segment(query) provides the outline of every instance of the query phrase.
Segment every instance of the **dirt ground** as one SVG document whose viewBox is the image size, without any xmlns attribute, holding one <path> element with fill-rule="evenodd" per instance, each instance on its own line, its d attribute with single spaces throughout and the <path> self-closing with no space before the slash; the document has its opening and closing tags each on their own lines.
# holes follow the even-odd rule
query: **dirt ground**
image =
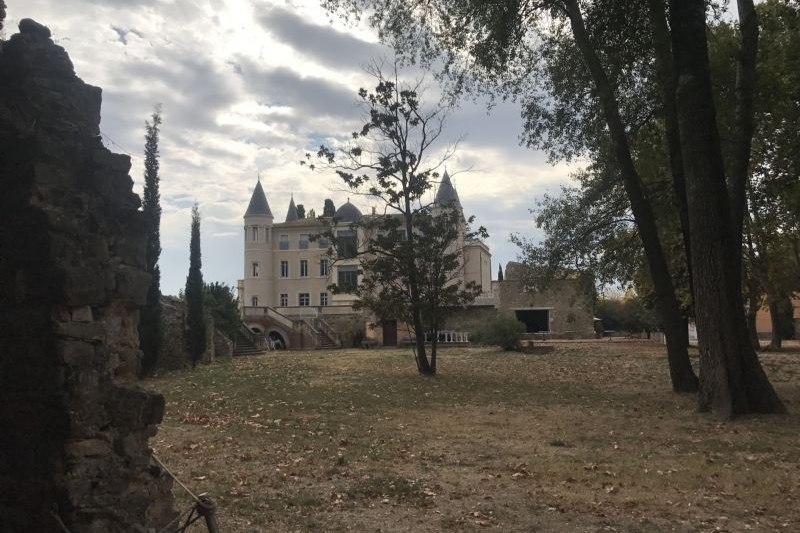
<svg viewBox="0 0 800 533">
<path fill-rule="evenodd" d="M 453 532 L 485 530 L 516 532 L 800 532 L 800 415 L 800 347 L 762 355 L 762 363 L 791 414 L 780 416 L 751 416 L 728 424 L 695 410 L 695 396 L 671 393 L 664 346 L 641 342 L 599 342 L 585 343 L 552 343 L 553 350 L 527 354 L 503 352 L 490 348 L 456 348 L 440 350 L 437 377 L 419 377 L 409 350 L 353 350 L 273 353 L 259 357 L 228 360 L 147 380 L 146 385 L 165 394 L 168 414 L 152 444 L 158 457 L 195 493 L 209 492 L 217 502 L 221 532 Z M 184 489 L 175 484 L 176 505 L 182 512 L 190 504 Z M 198 522 L 189 531 L 205 531 Z"/>
</svg>

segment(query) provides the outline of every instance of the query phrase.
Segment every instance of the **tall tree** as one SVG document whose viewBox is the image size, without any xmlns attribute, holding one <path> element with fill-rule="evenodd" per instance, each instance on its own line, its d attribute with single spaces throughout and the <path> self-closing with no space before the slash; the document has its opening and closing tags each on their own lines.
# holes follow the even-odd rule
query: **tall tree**
<svg viewBox="0 0 800 533">
<path fill-rule="evenodd" d="M 800 3 L 768 0 L 755 6 L 760 23 L 758 59 L 757 63 L 758 83 L 756 96 L 753 146 L 752 177 L 748 185 L 748 200 L 745 215 L 749 249 L 752 244 L 753 253 L 745 256 L 755 263 L 745 270 L 759 279 L 755 283 L 749 278 L 750 285 L 760 286 L 773 320 L 771 348 L 780 348 L 782 339 L 792 332 L 785 310 L 791 314 L 791 305 L 786 303 L 792 293 L 800 291 L 800 256 L 797 251 L 800 240 L 800 131 L 794 126 L 800 122 Z"/>
<path fill-rule="evenodd" d="M 199 208 L 196 202 L 192 208 L 190 250 L 190 264 L 185 289 L 187 331 L 186 332 L 186 346 L 193 368 L 202 357 L 206 349 L 206 328 L 204 314 L 204 287 L 201 269 L 200 220 Z"/>
<path fill-rule="evenodd" d="M 322 217 L 329 218 L 334 217 L 336 209 L 334 204 L 332 200 L 326 198 L 324 202 Z"/>
<path fill-rule="evenodd" d="M 428 65 L 443 57 L 446 73 L 464 74 L 457 87 L 468 86 L 471 80 L 495 94 L 528 97 L 535 113 L 524 116 L 539 146 L 573 156 L 604 137 L 634 215 L 666 331 L 673 388 L 687 390 L 698 384 L 685 353 L 683 322 L 651 205 L 628 136 L 638 131 L 640 119 L 651 111 L 638 105 L 641 96 L 660 89 L 652 83 L 659 75 L 646 69 L 656 63 L 661 73 L 662 113 L 675 112 L 668 140 L 674 185 L 680 209 L 685 202 L 687 216 L 680 221 L 687 227 L 694 299 L 713 299 L 719 290 L 713 279 L 727 269 L 727 293 L 736 293 L 728 314 L 707 314 L 716 304 L 707 304 L 706 319 L 698 322 L 701 338 L 707 339 L 700 366 L 728 357 L 729 350 L 741 340 L 734 329 L 744 314 L 741 304 L 740 255 L 728 256 L 741 237 L 741 181 L 746 173 L 752 127 L 753 47 L 758 45 L 752 1 L 739 0 L 741 34 L 734 140 L 739 150 L 727 177 L 722 166 L 713 101 L 701 95 L 685 99 L 691 77 L 707 66 L 705 2 L 701 1 L 671 2 L 669 24 L 664 23 L 664 3 L 627 0 L 566 0 L 481 2 L 477 0 L 435 0 L 410 4 L 399 0 L 323 0 L 323 4 L 350 14 L 368 13 L 383 38 L 413 57 L 427 59 Z M 773 392 L 755 356 L 745 356 L 747 372 L 700 372 L 706 394 L 701 396 L 700 409 L 715 408 L 724 415 L 783 409 Z M 688 183 L 703 172 L 721 172 L 723 189 L 715 188 L 715 201 L 725 201 L 727 231 L 739 224 L 736 235 L 714 247 L 706 240 L 720 237 L 726 228 L 716 227 L 696 236 L 691 233 L 703 216 L 696 212 L 693 223 L 690 211 L 703 209 L 697 199 L 709 196 L 708 190 L 693 194 L 710 183 L 702 180 Z M 687 103 L 705 99 L 704 127 L 695 129 L 692 139 L 705 141 L 696 145 L 682 138 L 692 119 Z M 559 41 L 569 44 L 586 69 L 576 69 L 573 63 L 552 63 Z M 715 275 L 704 272 L 703 289 L 697 287 L 697 276 L 712 249 L 728 255 L 716 257 Z M 555 88 L 564 90 L 573 108 L 552 104 Z M 588 72 L 590 84 L 573 84 L 568 71 Z M 687 163 L 687 147 L 704 157 Z M 749 386 L 753 401 L 740 401 Z M 597 111 L 587 110 L 582 102 L 590 102 Z M 676 178 L 682 171 L 685 192 Z M 693 88 L 707 90 L 704 80 Z M 665 42 L 664 28 L 668 28 L 669 44 Z M 716 202 L 710 211 L 718 217 Z M 653 46 L 660 48 L 657 62 Z M 698 262 L 695 253 L 707 256 Z M 740 380 L 751 381 L 745 388 Z M 578 113 L 578 123 L 570 118 Z"/>
<path fill-rule="evenodd" d="M 651 111 L 641 104 L 642 96 L 651 93 L 640 81 L 650 79 L 648 72 L 637 72 L 650 62 L 642 56 L 649 41 L 649 32 L 627 30 L 637 23 L 647 23 L 647 9 L 639 1 L 607 0 L 586 4 L 594 32 L 587 28 L 581 2 L 570 0 L 493 2 L 444 0 L 423 3 L 381 2 L 370 0 L 329 0 L 322 3 L 332 8 L 355 13 L 380 3 L 381 8 L 372 13 L 370 19 L 384 37 L 406 54 L 434 56 L 443 53 L 447 71 L 463 76 L 455 81 L 457 89 L 474 84 L 488 91 L 525 100 L 526 143 L 550 150 L 551 155 L 569 158 L 599 149 L 612 164 L 610 169 L 624 187 L 636 223 L 657 298 L 656 305 L 667 339 L 669 369 L 674 390 L 688 392 L 697 391 L 698 381 L 692 369 L 687 349 L 688 341 L 685 318 L 677 297 L 652 207 L 628 137 Z M 612 22 L 625 19 L 628 24 L 623 31 Z M 574 69 L 575 62 L 581 62 L 588 68 Z M 543 43 L 539 49 L 533 43 Z"/>
<path fill-rule="evenodd" d="M 325 167 L 333 168 L 349 188 L 383 202 L 385 207 L 383 214 L 366 217 L 352 226 L 365 238 L 358 256 L 363 279 L 355 291 L 359 299 L 357 306 L 369 309 L 380 320 L 398 319 L 410 324 L 415 336 L 415 353 L 418 370 L 423 375 L 435 374 L 437 370 L 436 354 L 438 337 L 448 311 L 454 307 L 470 303 L 481 290 L 476 285 L 463 283 L 463 242 L 486 232 L 471 233 L 467 228 L 460 205 L 425 203 L 425 197 L 431 190 L 438 175 L 435 170 L 452 151 L 448 149 L 443 158 L 431 160 L 429 153 L 441 135 L 449 106 L 441 105 L 428 110 L 420 103 L 419 84 L 409 85 L 397 81 L 397 72 L 389 80 L 377 65 L 372 71 L 378 82 L 373 92 L 359 89 L 359 96 L 368 119 L 359 132 L 352 133 L 352 144 L 336 148 L 321 146 L 317 154 Z M 432 340 L 429 360 L 425 340 L 427 332 Z M 335 244 L 336 234 L 329 235 Z"/>
<path fill-rule="evenodd" d="M 145 252 L 146 270 L 151 276 L 146 302 L 140 311 L 139 334 L 140 346 L 143 352 L 142 367 L 142 374 L 150 374 L 158 363 L 163 337 L 160 296 L 160 270 L 158 262 L 161 251 L 160 240 L 160 228 L 161 212 L 159 186 L 159 127 L 162 123 L 160 106 L 156 106 L 151 117 L 151 121 L 146 121 L 143 201 L 142 205 L 146 227 L 147 239 Z"/>
<path fill-rule="evenodd" d="M 740 268 L 742 224 L 740 211 L 746 189 L 737 182 L 748 175 L 738 167 L 749 165 L 749 140 L 737 138 L 736 142 L 747 151 L 747 161 L 734 160 L 734 170 L 726 177 L 719 135 L 710 72 L 706 30 L 705 5 L 703 0 L 670 0 L 669 11 L 675 72 L 678 80 L 676 99 L 684 171 L 686 176 L 696 316 L 700 349 L 701 383 L 699 406 L 701 410 L 714 410 L 727 417 L 752 412 L 783 412 L 785 408 L 775 392 L 759 362 L 748 335 L 744 314 Z M 737 77 L 737 128 L 751 129 L 752 117 L 742 116 L 752 112 L 752 82 L 755 66 L 748 63 L 754 51 L 739 51 L 744 63 Z M 740 0 L 738 4 L 743 32 L 742 47 L 757 46 L 757 26 L 752 1 Z"/>
</svg>

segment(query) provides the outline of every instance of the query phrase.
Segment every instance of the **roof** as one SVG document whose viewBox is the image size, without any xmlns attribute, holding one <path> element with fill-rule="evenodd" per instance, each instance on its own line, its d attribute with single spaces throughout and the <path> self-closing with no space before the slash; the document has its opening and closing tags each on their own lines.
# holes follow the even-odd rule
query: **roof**
<svg viewBox="0 0 800 533">
<path fill-rule="evenodd" d="M 250 202 L 244 216 L 259 215 L 273 217 L 261 184 L 259 179 L 257 183 L 250 200 Z"/>
<path fill-rule="evenodd" d="M 461 208 L 460 200 L 456 191 L 451 182 L 448 172 L 445 170 L 435 198 L 435 203 L 445 206 L 449 206 Z"/>
<path fill-rule="evenodd" d="M 336 210 L 334 217 L 342 222 L 356 222 L 361 220 L 363 216 L 360 210 L 354 205 L 349 200 Z"/>
<path fill-rule="evenodd" d="M 287 213 L 286 217 L 285 222 L 290 222 L 298 220 L 299 218 L 296 207 L 294 201 L 293 197 L 292 195 L 290 202 Z"/>
</svg>

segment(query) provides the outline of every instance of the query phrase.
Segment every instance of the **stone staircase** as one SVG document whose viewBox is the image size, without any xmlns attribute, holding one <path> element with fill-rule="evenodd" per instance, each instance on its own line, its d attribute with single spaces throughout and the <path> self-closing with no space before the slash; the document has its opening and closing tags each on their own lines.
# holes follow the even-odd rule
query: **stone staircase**
<svg viewBox="0 0 800 533">
<path fill-rule="evenodd" d="M 233 356 L 246 356 L 259 355 L 265 353 L 264 347 L 259 346 L 257 337 L 242 323 L 237 331 L 234 339 L 235 346 L 233 352 Z"/>
<path fill-rule="evenodd" d="M 340 343 L 336 340 L 331 338 L 326 332 L 320 330 L 319 337 L 319 349 L 335 349 L 340 347 Z"/>
</svg>

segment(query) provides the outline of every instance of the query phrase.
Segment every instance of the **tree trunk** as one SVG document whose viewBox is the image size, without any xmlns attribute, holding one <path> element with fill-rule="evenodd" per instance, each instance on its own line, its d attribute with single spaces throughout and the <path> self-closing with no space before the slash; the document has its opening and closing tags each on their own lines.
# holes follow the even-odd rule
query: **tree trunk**
<svg viewBox="0 0 800 533">
<path fill-rule="evenodd" d="M 656 295 L 656 310 L 663 324 L 667 343 L 667 351 L 670 374 L 673 390 L 677 392 L 697 392 L 698 380 L 692 368 L 688 353 L 688 335 L 658 234 L 652 207 L 646 197 L 641 179 L 633 162 L 624 125 L 619 114 L 619 107 L 609 81 L 595 50 L 589 40 L 577 0 L 566 0 L 565 4 L 576 43 L 592 75 L 607 123 L 614 153 L 642 242 Z"/>
<path fill-rule="evenodd" d="M 746 314 L 746 318 L 747 328 L 751 344 L 754 350 L 759 351 L 761 350 L 760 342 L 757 329 L 757 321 L 758 299 L 756 298 L 750 297 Z"/>
<path fill-rule="evenodd" d="M 422 316 L 422 309 L 420 301 L 419 281 L 416 267 L 412 259 L 407 266 L 409 283 L 409 295 L 411 303 L 413 325 L 415 333 L 416 350 L 415 357 L 419 373 L 423 375 L 430 375 L 435 374 L 435 369 L 430 364 L 426 354 L 425 337 Z M 408 193 L 405 197 L 404 223 L 410 246 L 414 246 L 414 238 L 412 214 L 411 206 Z"/>
<path fill-rule="evenodd" d="M 673 184 L 673 188 L 678 208 L 688 279 L 690 294 L 694 293 L 691 269 L 691 254 L 688 209 L 686 194 L 686 187 L 680 143 L 680 136 L 676 104 L 676 81 L 673 66 L 669 34 L 663 0 L 649 0 L 649 14 L 653 35 L 653 44 L 658 81 L 662 95 L 666 139 Z"/>
<path fill-rule="evenodd" d="M 753 236 L 751 218 L 749 212 L 745 212 L 745 227 L 746 247 L 748 256 L 747 267 L 744 271 L 744 283 L 746 284 L 747 292 L 748 304 L 746 308 L 746 322 L 752 346 L 756 351 L 760 351 L 761 347 L 757 329 L 757 313 L 761 303 L 761 291 L 757 276 L 757 271 L 762 271 L 760 257 L 756 252 L 756 248 Z"/>
<path fill-rule="evenodd" d="M 432 370 L 431 374 L 436 374 L 437 370 L 437 356 L 438 334 L 438 329 L 433 335 L 432 339 L 431 348 L 431 370 Z"/>
<path fill-rule="evenodd" d="M 760 364 L 750 341 L 745 321 L 741 290 L 740 257 L 741 228 L 732 228 L 729 199 L 716 122 L 706 40 L 705 5 L 703 0 L 669 0 L 675 70 L 677 75 L 677 105 L 688 201 L 693 272 L 695 289 L 695 308 L 700 348 L 700 383 L 699 406 L 701 411 L 714 410 L 726 419 L 751 412 L 778 413 L 786 411 Z"/>
<path fill-rule="evenodd" d="M 781 312 L 778 298 L 771 296 L 768 298 L 769 302 L 769 307 L 771 326 L 771 336 L 770 349 L 779 350 L 782 346 L 782 332 L 783 326 L 781 320 Z"/>
<path fill-rule="evenodd" d="M 738 0 L 739 26 L 740 43 L 737 58 L 737 69 L 735 91 L 736 98 L 733 137 L 728 185 L 731 223 L 732 228 L 740 236 L 743 225 L 746 202 L 746 194 L 749 172 L 752 138 L 754 130 L 754 97 L 756 81 L 756 66 L 758 46 L 758 21 L 752 0 Z M 741 286 L 741 254 L 737 254 L 736 261 L 731 267 L 738 277 Z"/>
</svg>

